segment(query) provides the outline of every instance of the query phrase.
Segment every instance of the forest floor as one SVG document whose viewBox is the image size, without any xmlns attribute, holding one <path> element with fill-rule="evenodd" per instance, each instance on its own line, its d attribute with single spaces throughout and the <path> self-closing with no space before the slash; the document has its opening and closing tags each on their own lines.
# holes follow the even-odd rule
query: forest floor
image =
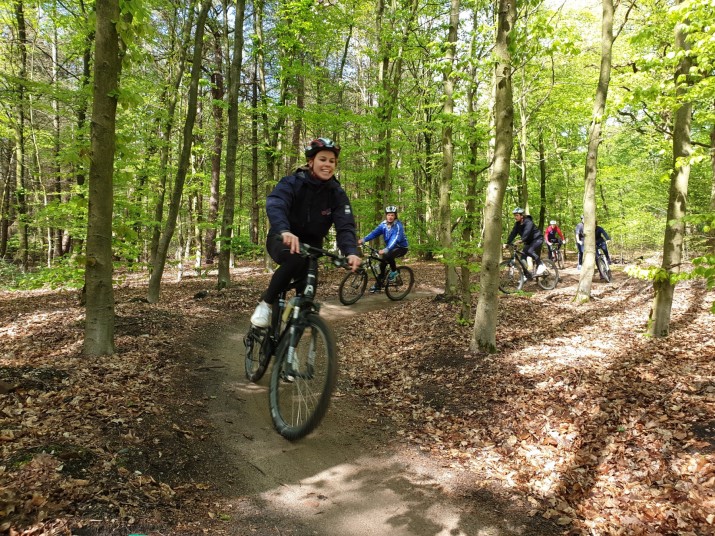
<svg viewBox="0 0 715 536">
<path fill-rule="evenodd" d="M 134 274 L 116 274 L 116 355 L 92 359 L 81 356 L 84 316 L 76 291 L 0 292 L 0 534 L 21 535 L 319 535 L 401 535 L 712 534 L 715 529 L 715 335 L 711 310 L 715 296 L 698 280 L 677 287 L 669 338 L 654 341 L 643 336 L 653 292 L 650 284 L 626 276 L 617 266 L 612 284 L 594 281 L 592 302 L 578 306 L 572 300 L 579 274 L 567 268 L 557 289 L 546 293 L 528 284 L 524 294 L 500 297 L 497 354 L 473 354 L 468 349 L 472 328 L 457 323 L 459 306 L 439 299 L 444 271 L 440 265 L 410 261 L 419 284 L 405 302 L 391 302 L 383 295 L 368 295 L 349 308 L 336 301 L 341 270 L 323 274 L 319 295 L 324 314 L 336 332 L 341 360 L 338 388 L 326 419 L 311 436 L 291 444 L 273 431 L 267 408 L 267 378 L 253 386 L 244 378 L 242 344 L 249 316 L 269 278 L 256 262 L 235 268 L 231 288 L 214 291 L 214 276 L 164 280 L 160 304 L 145 303 L 146 280 Z"/>
</svg>

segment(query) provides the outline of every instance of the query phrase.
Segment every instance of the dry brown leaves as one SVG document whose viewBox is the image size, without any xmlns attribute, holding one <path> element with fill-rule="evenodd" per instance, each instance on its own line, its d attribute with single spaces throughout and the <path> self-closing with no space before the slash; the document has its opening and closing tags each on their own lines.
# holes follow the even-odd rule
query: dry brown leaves
<svg viewBox="0 0 715 536">
<path fill-rule="evenodd" d="M 343 366 L 351 387 L 396 424 L 399 435 L 419 448 L 475 473 L 478 481 L 496 484 L 528 500 L 534 515 L 543 515 L 575 534 L 713 534 L 715 503 L 715 344 L 712 315 L 708 312 L 714 298 L 700 283 L 679 287 L 672 317 L 673 334 L 666 340 L 649 340 L 642 336 L 652 297 L 641 282 L 627 280 L 621 273 L 612 285 L 594 285 L 595 301 L 577 308 L 563 287 L 553 293 L 538 292 L 532 296 L 506 296 L 501 299 L 497 355 L 473 355 L 467 350 L 472 328 L 455 326 L 458 307 L 426 299 L 415 300 L 387 315 L 377 311 L 354 321 L 340 330 L 339 340 L 345 348 Z"/>
<path fill-rule="evenodd" d="M 715 345 L 710 308 L 714 297 L 696 282 L 677 288 L 671 335 L 667 340 L 648 340 L 642 334 L 652 297 L 646 285 L 619 274 L 612 285 L 595 284 L 593 302 L 577 308 L 571 301 L 567 278 L 555 291 L 501 298 L 497 355 L 474 355 L 467 350 L 472 328 L 457 325 L 458 306 L 428 298 L 411 299 L 392 309 L 365 314 L 335 326 L 342 355 L 340 389 L 344 396 L 358 396 L 393 427 L 399 440 L 473 475 L 474 485 L 501 489 L 572 534 L 709 534 L 713 532 L 715 473 Z M 209 520 L 211 485 L 194 472 L 193 460 L 211 435 L 189 409 L 202 403 L 176 386 L 186 377 L 187 351 L 176 346 L 211 321 L 222 323 L 251 309 L 266 280 L 253 266 L 236 273 L 237 286 L 195 300 L 195 293 L 211 287 L 212 282 L 198 279 L 164 284 L 161 304 L 143 304 L 144 283 L 127 283 L 117 290 L 117 355 L 93 359 L 82 358 L 83 312 L 73 294 L 58 292 L 0 294 L 0 532 L 25 535 L 64 534 L 100 519 L 109 527 L 165 526 L 177 534 L 195 534 L 193 519 Z M 418 281 L 439 286 L 443 272 L 440 266 L 414 264 Z M 334 298 L 340 271 L 324 276 L 321 296 Z"/>
</svg>

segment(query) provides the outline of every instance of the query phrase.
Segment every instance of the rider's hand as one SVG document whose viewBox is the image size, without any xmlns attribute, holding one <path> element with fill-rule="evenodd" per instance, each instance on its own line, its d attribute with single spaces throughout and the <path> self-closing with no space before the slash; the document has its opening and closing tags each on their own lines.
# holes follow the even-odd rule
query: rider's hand
<svg viewBox="0 0 715 536">
<path fill-rule="evenodd" d="M 506 243 L 502 245 L 502 249 L 507 249 L 509 245 L 509 244 Z"/>
<path fill-rule="evenodd" d="M 387 250 L 386 249 L 382 249 L 377 252 L 381 255 L 384 255 L 385 254 Z"/>
<path fill-rule="evenodd" d="M 357 245 L 362 245 L 364 243 L 363 239 L 358 239 L 357 243 L 359 244 Z"/>
<path fill-rule="evenodd" d="M 362 260 L 356 255 L 348 255 L 347 257 L 348 263 L 350 266 L 352 271 L 354 272 L 358 269 L 361 264 Z"/>
<path fill-rule="evenodd" d="M 281 235 L 283 242 L 283 244 L 289 247 L 292 254 L 299 253 L 300 251 L 300 241 L 298 237 L 290 232 L 284 231 Z"/>
</svg>

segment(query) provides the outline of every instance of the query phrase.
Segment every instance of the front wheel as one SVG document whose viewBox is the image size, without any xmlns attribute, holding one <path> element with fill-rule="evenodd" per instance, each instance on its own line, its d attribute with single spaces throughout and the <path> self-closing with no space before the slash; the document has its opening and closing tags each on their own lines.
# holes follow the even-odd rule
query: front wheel
<svg viewBox="0 0 715 536">
<path fill-rule="evenodd" d="M 348 272 L 340 283 L 338 293 L 340 302 L 344 305 L 351 305 L 360 299 L 364 293 L 367 286 L 368 280 L 367 272 L 363 269 L 360 269 L 355 272 Z"/>
<path fill-rule="evenodd" d="M 608 264 L 604 258 L 598 255 L 597 260 L 597 266 L 601 279 L 605 280 L 609 284 L 611 280 L 611 275 L 610 268 Z"/>
<path fill-rule="evenodd" d="M 388 298 L 394 301 L 402 300 L 411 290 L 414 284 L 414 274 L 411 268 L 404 266 L 398 266 L 396 270 L 398 273 L 393 279 L 389 279 L 389 271 L 386 277 L 385 292 Z"/>
<path fill-rule="evenodd" d="M 335 339 L 328 325 L 317 314 L 309 314 L 305 321 L 305 326 L 295 348 L 291 349 L 289 344 L 280 345 L 272 372 L 269 391 L 270 412 L 276 431 L 289 440 L 301 439 L 315 429 L 326 414 L 337 379 L 338 367 Z"/>
<path fill-rule="evenodd" d="M 504 261 L 499 264 L 499 290 L 506 294 L 512 293 L 522 289 L 524 282 L 523 270 L 520 264 L 512 260 Z"/>
<path fill-rule="evenodd" d="M 564 261 L 564 251 L 560 248 L 557 252 L 556 259 L 557 261 L 557 265 L 559 269 L 563 270 L 565 266 Z"/>
<path fill-rule="evenodd" d="M 537 282 L 540 287 L 545 290 L 550 290 L 554 289 L 557 285 L 559 280 L 558 270 L 553 262 L 546 260 L 542 259 L 542 263 L 546 269 L 545 273 L 536 277 Z"/>
</svg>

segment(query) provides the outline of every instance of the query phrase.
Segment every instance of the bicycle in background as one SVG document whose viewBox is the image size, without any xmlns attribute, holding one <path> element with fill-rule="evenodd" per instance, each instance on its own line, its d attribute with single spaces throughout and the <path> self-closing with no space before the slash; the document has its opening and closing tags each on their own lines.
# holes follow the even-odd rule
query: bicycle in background
<svg viewBox="0 0 715 536">
<path fill-rule="evenodd" d="M 601 279 L 606 281 L 609 284 L 612 278 L 610 264 L 607 259 L 603 250 L 597 245 L 596 248 L 596 268 L 599 273 Z"/>
<path fill-rule="evenodd" d="M 346 274 L 339 286 L 338 296 L 341 303 L 345 305 L 352 305 L 362 297 L 366 290 L 370 271 L 377 283 L 381 258 L 378 254 L 378 250 L 364 243 L 363 247 L 368 249 L 369 253 L 366 259 L 357 271 Z M 414 274 L 411 268 L 404 266 L 397 266 L 395 272 L 390 273 L 388 269 L 383 285 L 388 298 L 395 301 L 403 299 L 411 290 L 414 284 Z"/>
<path fill-rule="evenodd" d="M 547 259 L 541 259 L 546 269 L 544 273 L 539 275 L 530 274 L 525 260 L 521 258 L 521 253 L 516 244 L 508 244 L 511 251 L 511 258 L 500 263 L 499 268 L 499 288 L 503 293 L 508 294 L 521 290 L 526 282 L 533 278 L 539 286 L 545 290 L 552 290 L 557 286 L 559 279 L 558 270 L 554 263 Z"/>
<path fill-rule="evenodd" d="M 564 262 L 565 260 L 564 256 L 564 252 L 562 249 L 563 243 L 559 241 L 550 243 L 552 244 L 549 246 L 549 259 L 553 261 L 559 269 L 563 270 L 565 266 Z"/>
<path fill-rule="evenodd" d="M 330 257 L 336 266 L 350 268 L 347 259 L 334 253 L 300 243 L 300 254 L 309 259 L 309 267 L 303 290 L 298 289 L 295 284 L 281 293 L 278 302 L 273 306 L 271 324 L 268 328 L 258 328 L 252 325 L 244 338 L 246 377 L 253 382 L 259 381 L 266 371 L 272 357 L 275 359 L 269 385 L 269 404 L 271 417 L 275 428 L 284 438 L 294 440 L 304 437 L 316 428 L 326 414 L 337 380 L 338 362 L 335 338 L 330 328 L 319 315 L 321 305 L 314 301 L 317 288 L 318 259 L 324 256 Z M 295 287 L 298 295 L 286 301 L 287 291 Z"/>
</svg>

